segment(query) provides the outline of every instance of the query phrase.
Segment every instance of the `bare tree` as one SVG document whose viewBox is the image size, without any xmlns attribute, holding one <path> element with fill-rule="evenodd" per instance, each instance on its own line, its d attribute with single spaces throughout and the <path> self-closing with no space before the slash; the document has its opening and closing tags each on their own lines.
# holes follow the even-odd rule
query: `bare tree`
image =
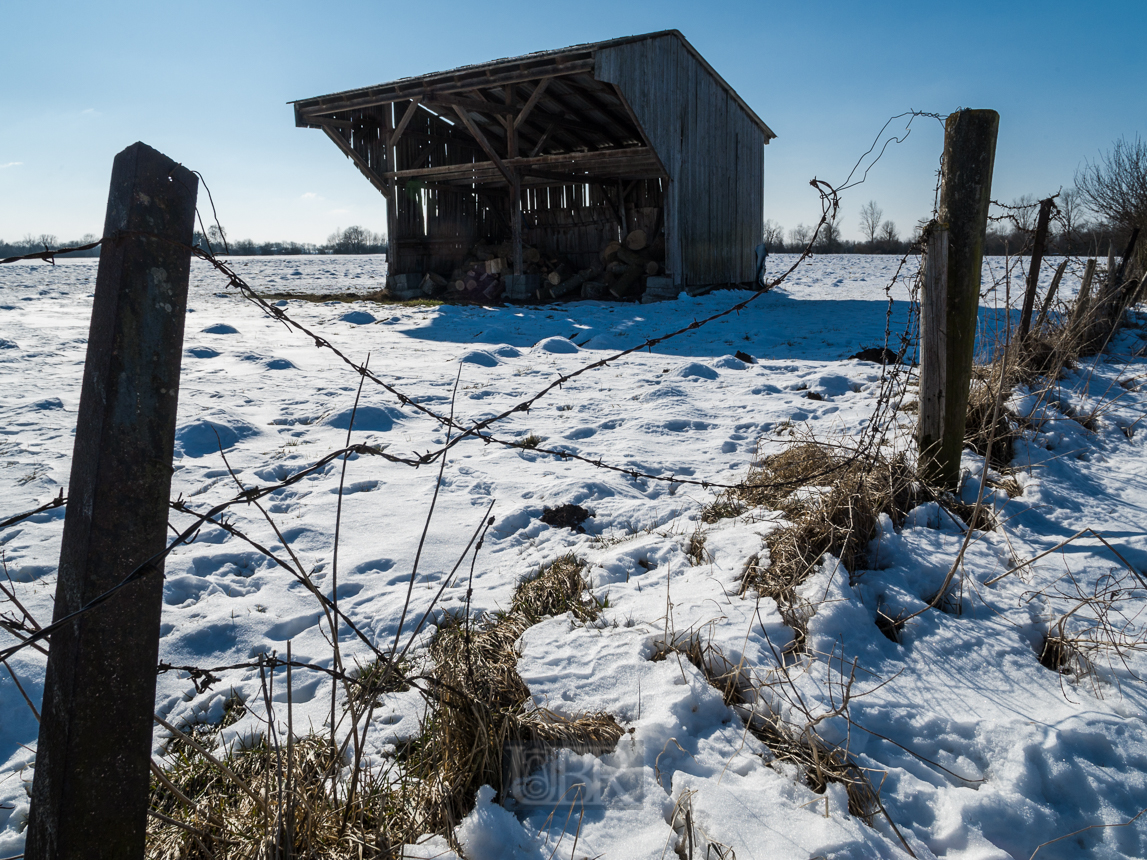
<svg viewBox="0 0 1147 860">
<path fill-rule="evenodd" d="M 831 253 L 835 252 L 839 249 L 841 238 L 841 233 L 839 225 L 833 220 L 828 220 L 822 225 L 817 242 L 817 248 L 823 252 Z"/>
<path fill-rule="evenodd" d="M 343 230 L 337 230 L 328 237 L 327 245 L 335 254 L 355 254 L 376 253 L 381 250 L 384 244 L 383 237 L 355 224 Z"/>
<path fill-rule="evenodd" d="M 1009 213 L 1016 229 L 1026 234 L 1034 233 L 1038 212 L 1038 202 L 1032 194 L 1025 194 L 1017 198 L 1013 199 Z"/>
<path fill-rule="evenodd" d="M 889 220 L 885 220 L 881 226 L 879 237 L 882 242 L 890 246 L 895 245 L 899 240 L 897 229 L 893 221 Z"/>
<path fill-rule="evenodd" d="M 799 224 L 789 232 L 790 240 L 793 246 L 802 251 L 808 244 L 812 234 L 811 228 L 803 224 Z"/>
<path fill-rule="evenodd" d="M 770 219 L 764 222 L 763 241 L 770 252 L 780 252 L 784 250 L 784 239 L 785 231 L 782 225 Z"/>
<path fill-rule="evenodd" d="M 883 214 L 883 210 L 877 205 L 875 201 L 870 201 L 861 208 L 861 222 L 860 220 L 862 234 L 866 236 L 869 243 L 874 243 L 880 230 Z"/>
<path fill-rule="evenodd" d="M 1097 215 L 1125 230 L 1130 230 L 1136 226 L 1147 227 L 1147 143 L 1137 137 L 1132 142 L 1122 138 L 1115 142 L 1111 151 L 1101 155 L 1097 162 L 1088 162 L 1076 173 L 1075 180 L 1078 191 L 1090 209 Z"/>
<path fill-rule="evenodd" d="M 207 241 L 217 250 L 227 245 L 225 232 L 220 224 L 212 224 L 207 231 Z"/>
</svg>

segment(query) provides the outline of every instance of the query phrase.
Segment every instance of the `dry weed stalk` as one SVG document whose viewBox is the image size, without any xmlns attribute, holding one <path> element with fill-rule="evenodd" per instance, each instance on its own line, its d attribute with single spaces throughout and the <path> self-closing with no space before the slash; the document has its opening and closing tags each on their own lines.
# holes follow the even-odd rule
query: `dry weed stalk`
<svg viewBox="0 0 1147 860">
<path fill-rule="evenodd" d="M 1145 610 L 1143 586 L 1131 572 L 1115 570 L 1100 576 L 1089 588 L 1070 571 L 1043 588 L 1025 595 L 1025 603 L 1041 597 L 1051 605 L 1062 607 L 1054 616 L 1037 647 L 1037 654 L 1042 665 L 1077 681 L 1097 677 L 1096 663 L 1117 661 L 1134 676 L 1127 659 L 1132 653 L 1147 651 L 1147 629 L 1143 617 Z"/>
<path fill-rule="evenodd" d="M 843 784 L 846 789 L 849 813 L 872 827 L 878 815 L 883 814 L 909 854 L 915 856 L 885 809 L 876 789 L 862 767 L 856 764 L 846 748 L 827 742 L 817 730 L 819 723 L 841 715 L 851 724 L 850 710 L 857 667 L 853 664 L 845 678 L 843 659 L 838 659 L 842 672 L 838 685 L 829 684 L 829 707 L 821 713 L 814 713 L 797 689 L 777 653 L 779 669 L 773 682 L 761 683 L 745 665 L 730 662 L 720 650 L 694 633 L 678 635 L 657 645 L 651 660 L 663 660 L 671 656 L 685 658 L 700 671 L 723 699 L 744 721 L 748 730 L 764 743 L 777 760 L 795 765 L 810 789 L 819 794 L 824 792 L 829 783 Z M 783 710 L 802 715 L 803 724 L 784 718 Z M 833 655 L 829 655 L 828 666 L 833 666 Z"/>
</svg>

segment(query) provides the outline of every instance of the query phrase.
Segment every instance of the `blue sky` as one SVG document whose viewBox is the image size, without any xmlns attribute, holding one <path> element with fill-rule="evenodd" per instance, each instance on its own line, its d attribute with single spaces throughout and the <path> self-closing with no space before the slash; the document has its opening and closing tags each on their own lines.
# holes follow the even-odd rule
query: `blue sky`
<svg viewBox="0 0 1147 860">
<path fill-rule="evenodd" d="M 1147 136 L 1147 0 L 1087 3 L 966 0 L 962 3 L 894 2 L 597 2 L 409 2 L 111 3 L 0 1 L 5 41 L 0 59 L 0 239 L 14 240 L 28 233 L 73 237 L 102 228 L 111 161 L 117 151 L 140 139 L 204 174 L 230 236 L 322 242 L 334 229 L 357 223 L 379 232 L 385 225 L 383 200 L 319 131 L 296 129 L 286 101 L 536 50 L 677 27 L 779 135 L 766 149 L 766 215 L 788 227 L 815 221 L 820 211 L 810 178 L 841 183 L 889 116 L 911 109 L 945 114 L 959 107 L 995 108 L 1001 115 L 993 196 L 1006 201 L 1023 194 L 1045 195 L 1071 183 L 1076 168 L 1123 136 Z M 917 119 L 907 142 L 891 147 L 865 183 L 844 195 L 841 224 L 845 237 L 859 236 L 859 207 L 873 198 L 905 233 L 930 210 L 943 129 L 933 120 Z"/>
</svg>

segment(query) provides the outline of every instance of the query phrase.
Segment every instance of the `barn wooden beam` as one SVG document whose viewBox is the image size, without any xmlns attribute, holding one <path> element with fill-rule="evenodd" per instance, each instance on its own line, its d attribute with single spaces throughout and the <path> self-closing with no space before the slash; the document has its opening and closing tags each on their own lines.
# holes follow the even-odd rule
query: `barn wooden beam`
<svg viewBox="0 0 1147 860">
<path fill-rule="evenodd" d="M 391 192 L 389 179 L 390 175 L 379 176 L 369 165 L 364 157 L 355 151 L 348 141 L 341 135 L 337 129 L 323 122 L 321 126 L 324 132 L 355 165 L 374 187 L 389 198 Z"/>
<path fill-rule="evenodd" d="M 535 157 L 539 154 L 557 126 L 556 123 L 551 122 L 545 129 L 543 133 L 538 139 L 530 153 L 530 157 Z"/>
<path fill-rule="evenodd" d="M 515 158 L 519 156 L 519 147 L 517 131 L 515 120 L 512 116 L 506 116 L 504 119 L 507 142 L 507 158 Z M 515 99 L 514 85 L 507 85 L 504 89 L 504 99 L 507 107 L 513 108 Z"/>
<path fill-rule="evenodd" d="M 548 99 L 556 105 L 563 116 L 536 116 L 538 122 L 556 122 L 559 127 L 581 145 L 591 149 L 600 149 L 601 147 L 586 138 L 581 132 L 597 130 L 599 135 L 612 142 L 609 135 L 600 130 L 600 123 L 589 118 L 577 107 L 572 107 L 568 98 L 568 93 L 564 95 L 558 92 L 558 87 L 551 87 L 548 91 Z"/>
<path fill-rule="evenodd" d="M 627 135 L 631 135 L 638 140 L 644 140 L 646 145 L 650 145 L 635 117 L 620 94 L 620 89 L 612 84 L 607 84 L 597 81 L 589 74 L 582 74 L 570 79 L 576 82 L 582 91 L 591 94 L 595 109 L 610 119 L 614 126 Z"/>
<path fill-rule="evenodd" d="M 408 107 L 399 121 L 389 139 L 388 146 L 394 148 L 416 112 L 421 101 L 421 97 L 417 97 L 412 99 Z"/>
<path fill-rule="evenodd" d="M 515 113 L 514 109 L 483 100 L 433 93 L 423 97 L 424 101 L 433 105 L 440 105 L 452 108 L 461 108 L 469 111 L 497 115 L 511 115 Z"/>
<path fill-rule="evenodd" d="M 369 88 L 359 91 L 361 95 L 346 94 L 341 98 L 324 98 L 301 100 L 295 103 L 297 109 L 305 118 L 318 114 L 372 107 L 421 96 L 425 98 L 430 93 L 442 95 L 468 91 L 476 86 L 491 87 L 512 83 L 530 82 L 540 78 L 579 74 L 593 71 L 596 62 L 591 58 L 565 62 L 544 62 L 536 65 L 522 66 L 496 74 L 476 74 L 470 77 L 457 75 L 452 79 L 436 80 L 435 76 L 405 85 L 382 88 L 375 90 Z"/>
<path fill-rule="evenodd" d="M 516 181 L 512 172 L 501 159 L 495 151 L 481 130 L 463 107 L 455 106 L 455 111 L 463 123 L 493 164 L 505 178 L 509 184 L 514 185 Z"/>
<path fill-rule="evenodd" d="M 532 172 L 534 168 L 545 171 L 549 168 L 550 178 L 558 176 L 557 170 L 579 171 L 588 174 L 605 171 L 611 178 L 619 176 L 640 177 L 664 177 L 654 153 L 646 147 L 633 147 L 623 149 L 565 153 L 500 160 L 501 165 L 489 161 L 389 172 L 384 176 L 399 180 L 420 179 L 443 182 L 456 181 L 480 183 L 501 181 L 500 176 L 510 183 L 511 179 L 506 174 L 515 171 Z M 587 175 L 568 175 L 563 178 L 568 182 L 585 182 Z"/>
<path fill-rule="evenodd" d="M 548 86 L 552 78 L 547 77 L 538 82 L 533 91 L 514 120 L 514 129 L 520 128 L 529 116 Z"/>
</svg>

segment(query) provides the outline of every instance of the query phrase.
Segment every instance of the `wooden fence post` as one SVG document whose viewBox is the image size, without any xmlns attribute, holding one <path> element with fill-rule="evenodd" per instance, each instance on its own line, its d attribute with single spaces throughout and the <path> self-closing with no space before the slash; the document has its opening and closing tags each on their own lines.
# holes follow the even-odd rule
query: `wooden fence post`
<svg viewBox="0 0 1147 860">
<path fill-rule="evenodd" d="M 1051 210 L 1054 198 L 1048 198 L 1040 201 L 1040 205 L 1030 261 L 1025 294 L 1018 331 L 1018 338 L 1022 340 L 1027 336 L 1030 330 L 1040 271 L 1045 249 Z"/>
<path fill-rule="evenodd" d="M 198 180 L 191 172 L 140 142 L 119 153 L 114 160 L 104 234 L 93 306 L 75 441 L 53 618 L 59 619 L 82 607 L 165 547 L 182 344 L 191 252 L 163 238 L 191 245 Z M 28 860 L 67 858 L 143 858 L 144 852 L 163 578 L 161 562 L 155 570 L 51 636 L 25 855 Z"/>
<path fill-rule="evenodd" d="M 1066 269 L 1069 260 L 1066 258 L 1061 261 L 1054 274 L 1035 324 L 1035 328 L 1038 332 L 1044 322 L 1048 319 L 1051 307 L 1058 288 Z"/>
<path fill-rule="evenodd" d="M 1090 315 L 1089 325 L 1082 339 L 1082 349 L 1089 353 L 1103 351 L 1120 326 L 1124 313 L 1137 288 L 1137 282 L 1124 282 L 1123 278 L 1137 242 L 1140 230 L 1136 227 L 1132 232 L 1119 266 L 1115 267 L 1114 244 L 1109 245 L 1107 280 L 1102 292 L 1096 299 Z"/>
<path fill-rule="evenodd" d="M 921 313 L 920 404 L 918 434 L 920 475 L 927 481 L 949 490 L 957 489 L 976 332 L 983 253 L 999 118 L 994 110 L 964 110 L 949 115 L 946 122 L 943 172 L 939 213 L 929 238 Z"/>
</svg>

